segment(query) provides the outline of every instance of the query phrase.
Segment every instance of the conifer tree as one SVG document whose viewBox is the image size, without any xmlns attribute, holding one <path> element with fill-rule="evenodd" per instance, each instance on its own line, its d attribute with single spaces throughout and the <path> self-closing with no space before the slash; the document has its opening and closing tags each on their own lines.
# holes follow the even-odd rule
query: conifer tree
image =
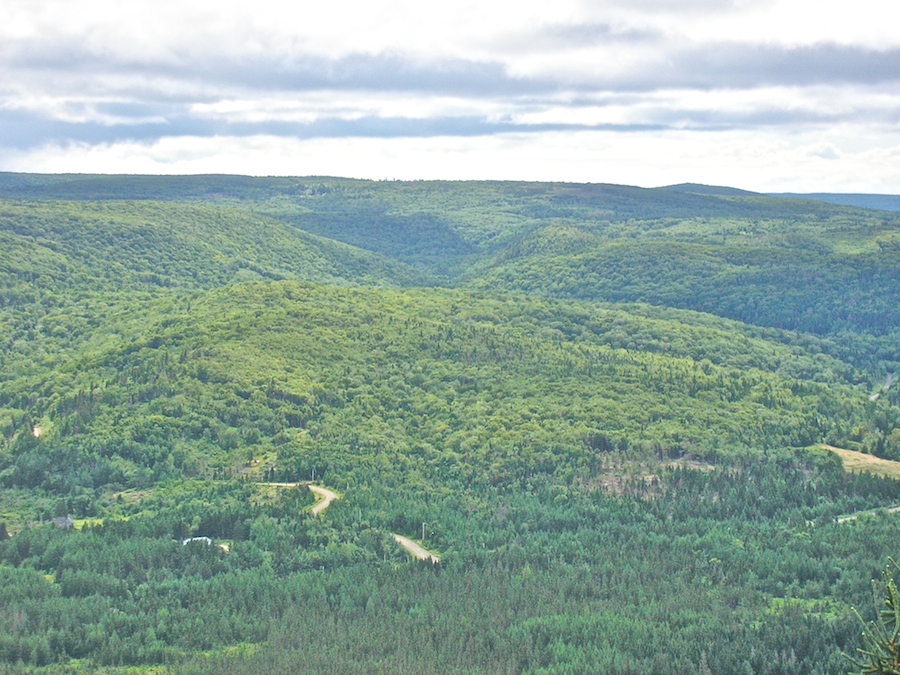
<svg viewBox="0 0 900 675">
<path fill-rule="evenodd" d="M 892 568 L 900 569 L 893 560 L 889 558 L 889 562 L 882 573 L 885 595 L 883 603 L 876 601 L 876 619 L 864 625 L 862 636 L 865 647 L 857 649 L 860 659 L 849 657 L 858 670 L 852 675 L 900 675 L 900 592 L 893 577 Z M 873 581 L 873 589 L 877 593 L 877 585 Z"/>
</svg>

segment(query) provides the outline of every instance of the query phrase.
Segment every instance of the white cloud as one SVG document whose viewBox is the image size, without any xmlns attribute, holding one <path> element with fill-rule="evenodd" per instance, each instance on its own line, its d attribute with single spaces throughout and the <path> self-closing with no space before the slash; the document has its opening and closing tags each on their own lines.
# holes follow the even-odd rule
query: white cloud
<svg viewBox="0 0 900 675">
<path fill-rule="evenodd" d="M 465 138 L 449 137 L 385 139 L 369 138 L 335 138 L 302 140 L 261 136 L 164 138 L 153 143 L 75 144 L 45 147 L 10 157 L 6 169 L 47 172 L 178 173 L 235 173 L 259 175 L 335 175 L 377 179 L 504 179 L 618 183 L 652 186 L 684 182 L 733 185 L 757 191 L 812 191 L 889 192 L 900 183 L 900 132 L 891 136 L 889 146 L 882 146 L 883 138 L 857 129 L 843 129 L 827 138 L 813 133 L 802 133 L 786 138 L 778 134 L 740 131 L 714 132 L 680 131 L 622 134 L 598 131 L 563 133 L 506 134 Z"/>
<path fill-rule="evenodd" d="M 900 103 L 900 6 L 880 0 L 857 0 L 852 7 L 834 0 L 583 0 L 424 3 L 411 0 L 337 0 L 327 3 L 285 3 L 280 0 L 7 0 L 0 5 L 0 150 L 0 169 L 87 171 L 329 173 L 375 177 L 484 177 L 628 182 L 645 185 L 684 181 L 729 182 L 741 187 L 777 190 L 873 189 L 900 192 L 900 174 L 890 165 L 896 158 Z"/>
<path fill-rule="evenodd" d="M 484 99 L 465 99 L 460 97 L 428 96 L 389 92 L 373 93 L 350 91 L 314 91 L 298 96 L 259 97 L 236 99 L 225 99 L 209 103 L 200 103 L 190 106 L 190 113 L 196 117 L 226 120 L 230 122 L 258 122 L 279 121 L 309 123 L 322 119 L 354 120 L 366 117 L 421 119 L 478 115 L 487 119 L 502 119 L 520 106 Z"/>
</svg>

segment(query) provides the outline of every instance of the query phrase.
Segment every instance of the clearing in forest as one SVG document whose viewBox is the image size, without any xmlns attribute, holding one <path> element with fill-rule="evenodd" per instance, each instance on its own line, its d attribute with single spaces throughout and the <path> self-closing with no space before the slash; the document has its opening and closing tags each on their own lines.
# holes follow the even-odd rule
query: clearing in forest
<svg viewBox="0 0 900 675">
<path fill-rule="evenodd" d="M 900 462 L 880 458 L 867 454 L 822 444 L 822 447 L 838 455 L 842 461 L 845 470 L 853 473 L 866 472 L 879 476 L 900 479 Z"/>
</svg>

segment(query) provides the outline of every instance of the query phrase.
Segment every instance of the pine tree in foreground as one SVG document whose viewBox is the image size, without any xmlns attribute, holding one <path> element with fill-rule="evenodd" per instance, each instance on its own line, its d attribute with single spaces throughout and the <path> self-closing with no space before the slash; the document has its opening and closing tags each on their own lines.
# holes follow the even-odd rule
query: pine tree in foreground
<svg viewBox="0 0 900 675">
<path fill-rule="evenodd" d="M 893 577 L 892 568 L 900 569 L 894 560 L 890 559 L 882 574 L 886 597 L 882 606 L 876 601 L 876 620 L 864 625 L 863 636 L 864 647 L 856 649 L 860 658 L 848 657 L 859 670 L 853 671 L 850 675 L 900 675 L 900 593 Z M 872 589 L 876 588 L 875 581 Z"/>
</svg>

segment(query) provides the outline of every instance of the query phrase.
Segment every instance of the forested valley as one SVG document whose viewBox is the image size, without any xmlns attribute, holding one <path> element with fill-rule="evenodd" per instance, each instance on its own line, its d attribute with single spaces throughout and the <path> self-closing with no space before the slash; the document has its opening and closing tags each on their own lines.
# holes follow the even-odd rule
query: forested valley
<svg viewBox="0 0 900 675">
<path fill-rule="evenodd" d="M 900 400 L 894 378 L 900 364 L 900 213 L 751 194 L 545 183 L 363 181 L 322 177 L 0 175 L 0 673 L 283 673 L 734 674 L 845 673 L 861 641 L 861 621 L 874 618 L 871 582 L 900 551 Z M 415 542 L 440 561 L 418 560 L 396 537 Z"/>
</svg>

